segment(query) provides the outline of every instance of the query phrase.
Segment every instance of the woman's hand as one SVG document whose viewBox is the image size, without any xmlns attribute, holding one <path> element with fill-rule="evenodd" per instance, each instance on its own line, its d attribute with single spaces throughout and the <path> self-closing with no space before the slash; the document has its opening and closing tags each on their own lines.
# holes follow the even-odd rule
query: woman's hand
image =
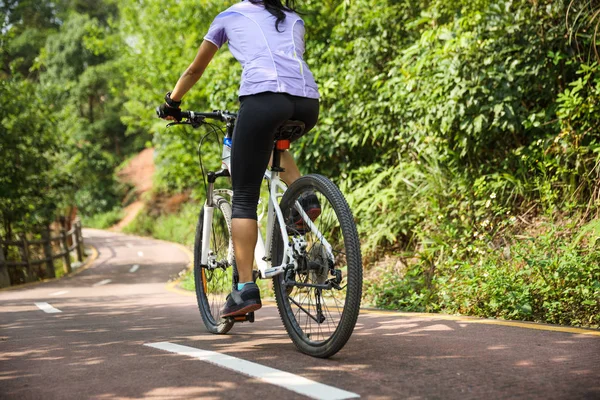
<svg viewBox="0 0 600 400">
<path fill-rule="evenodd" d="M 181 114 L 181 110 L 179 107 L 175 108 L 170 106 L 165 103 L 163 103 L 158 107 L 160 111 L 160 117 L 163 119 L 180 122 L 182 118 Z"/>
</svg>

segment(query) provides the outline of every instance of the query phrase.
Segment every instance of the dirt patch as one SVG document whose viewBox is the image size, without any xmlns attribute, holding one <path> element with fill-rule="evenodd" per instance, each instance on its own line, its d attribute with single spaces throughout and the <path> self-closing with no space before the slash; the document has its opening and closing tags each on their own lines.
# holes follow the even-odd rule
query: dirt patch
<svg viewBox="0 0 600 400">
<path fill-rule="evenodd" d="M 152 180 L 155 169 L 154 158 L 154 148 L 149 148 L 142 151 L 137 155 L 131 159 L 127 166 L 117 173 L 119 180 L 132 186 L 133 188 L 123 201 L 123 204 L 129 204 L 123 209 L 124 215 L 122 220 L 110 228 L 111 231 L 120 231 L 133 220 L 144 207 L 144 202 L 140 200 L 142 194 L 152 189 Z"/>
<path fill-rule="evenodd" d="M 153 197 L 147 200 L 147 206 L 149 215 L 156 217 L 162 214 L 171 214 L 176 213 L 180 210 L 182 205 L 188 202 L 190 198 L 190 191 L 187 192 L 171 195 L 157 193 L 153 193 Z"/>
<path fill-rule="evenodd" d="M 118 179 L 135 187 L 135 192 L 138 196 L 147 191 L 152 190 L 152 178 L 155 170 L 154 157 L 154 148 L 149 148 L 142 151 L 129 162 L 127 166 L 117 173 Z"/>
</svg>

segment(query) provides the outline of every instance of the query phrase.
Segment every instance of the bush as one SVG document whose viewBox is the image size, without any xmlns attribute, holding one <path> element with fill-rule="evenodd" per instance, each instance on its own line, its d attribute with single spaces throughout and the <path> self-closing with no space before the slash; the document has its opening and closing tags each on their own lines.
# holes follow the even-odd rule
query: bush
<svg viewBox="0 0 600 400">
<path fill-rule="evenodd" d="M 150 236 L 155 238 L 183 244 L 189 247 L 193 246 L 195 235 L 196 224 L 200 210 L 200 206 L 195 203 L 186 203 L 177 213 L 161 214 L 154 216 L 149 215 L 148 210 L 144 209 L 140 211 L 134 220 L 122 230 L 126 233 L 136 234 L 144 236 Z"/>
<path fill-rule="evenodd" d="M 543 223 L 538 226 L 539 233 L 531 236 L 505 236 L 506 246 L 497 247 L 483 239 L 452 252 L 432 269 L 421 260 L 413 260 L 401 276 L 388 272 L 376 281 L 367 282 L 367 294 L 376 305 L 386 308 L 397 308 L 414 311 L 431 311 L 571 325 L 594 327 L 600 327 L 600 224 L 597 220 L 581 227 L 567 228 L 564 223 L 557 224 Z M 432 272 L 429 276 L 424 271 Z"/>
<path fill-rule="evenodd" d="M 123 218 L 124 214 L 123 210 L 119 208 L 116 208 L 112 210 L 104 213 L 97 214 L 90 216 L 82 216 L 82 221 L 84 226 L 92 228 L 101 229 L 105 229 L 110 227 L 116 224 Z"/>
</svg>

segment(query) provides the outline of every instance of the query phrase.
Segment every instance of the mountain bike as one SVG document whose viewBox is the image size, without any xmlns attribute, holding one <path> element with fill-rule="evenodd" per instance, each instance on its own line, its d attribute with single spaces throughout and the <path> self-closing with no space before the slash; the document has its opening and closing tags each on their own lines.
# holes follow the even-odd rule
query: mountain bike
<svg viewBox="0 0 600 400">
<path fill-rule="evenodd" d="M 311 174 L 302 177 L 288 187 L 279 179 L 281 152 L 289 149 L 291 142 L 303 135 L 304 123 L 297 121 L 287 121 L 276 131 L 271 167 L 263 174 L 269 192 L 267 202 L 260 202 L 258 241 L 255 250 L 254 279 L 272 279 L 276 304 L 283 324 L 292 341 L 300 351 L 311 356 L 325 358 L 334 355 L 345 345 L 352 333 L 359 314 L 362 290 L 362 265 L 359 238 L 350 208 L 337 186 L 324 176 Z M 205 181 L 206 201 L 198 217 L 194 249 L 194 274 L 197 302 L 202 319 L 208 331 L 215 334 L 226 334 L 236 322 L 254 322 L 254 313 L 226 318 L 220 316 L 227 295 L 239 283 L 231 236 L 232 190 L 214 187 L 217 180 L 229 179 L 231 175 L 230 158 L 231 141 L 237 115 L 227 111 L 202 112 L 182 111 L 182 122 L 172 122 L 168 126 L 184 124 L 197 128 L 206 125 L 214 129 L 201 139 L 199 150 L 205 137 L 219 131 L 224 135 L 220 170 L 205 173 L 201 155 L 200 164 Z M 302 199 L 313 194 L 317 196 L 321 210 L 318 216 L 302 207 Z M 225 122 L 225 130 L 216 126 L 209 120 Z M 266 220 L 264 240 L 260 227 Z"/>
</svg>

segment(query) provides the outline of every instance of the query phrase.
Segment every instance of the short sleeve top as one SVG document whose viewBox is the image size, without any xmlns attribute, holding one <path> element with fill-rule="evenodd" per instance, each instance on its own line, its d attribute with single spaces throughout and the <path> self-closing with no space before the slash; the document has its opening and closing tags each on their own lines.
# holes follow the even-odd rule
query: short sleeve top
<svg viewBox="0 0 600 400">
<path fill-rule="evenodd" d="M 204 39 L 211 42 L 219 48 L 228 41 L 230 51 L 243 67 L 239 95 L 242 96 L 269 91 L 287 93 L 292 95 L 310 98 L 319 98 L 318 88 L 312 74 L 303 58 L 305 48 L 304 41 L 304 22 L 297 14 L 285 11 L 286 17 L 279 25 L 279 32 L 275 27 L 276 18 L 261 5 L 245 1 L 236 4 L 218 15 L 212 23 Z"/>
</svg>

